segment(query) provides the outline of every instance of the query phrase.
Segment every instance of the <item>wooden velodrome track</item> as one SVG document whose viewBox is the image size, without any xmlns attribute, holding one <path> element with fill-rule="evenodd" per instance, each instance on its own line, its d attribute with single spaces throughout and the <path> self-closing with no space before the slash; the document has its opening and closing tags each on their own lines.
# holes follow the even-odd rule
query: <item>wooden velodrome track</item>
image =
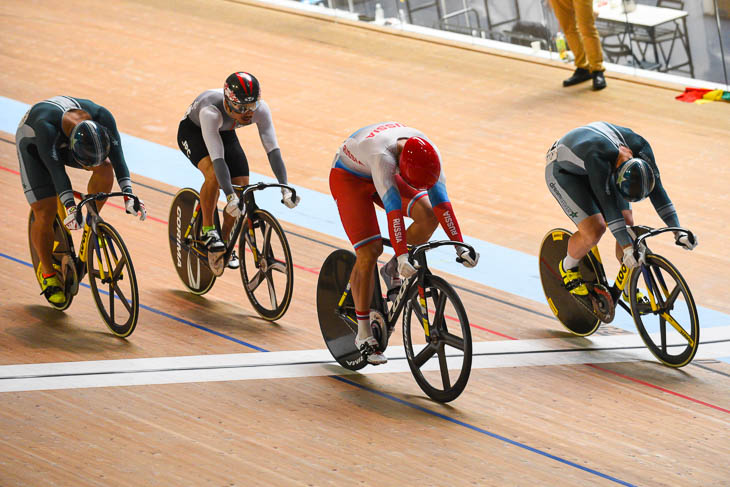
<svg viewBox="0 0 730 487">
<path fill-rule="evenodd" d="M 230 71 L 245 69 L 257 74 L 270 105 L 291 183 L 327 194 L 331 156 L 342 139 L 362 125 L 393 118 L 421 129 L 437 142 L 445 158 L 449 192 L 464 234 L 534 255 L 547 228 L 570 225 L 544 185 L 544 153 L 553 140 L 574 127 L 600 118 L 633 128 L 652 142 L 666 186 L 684 224 L 699 234 L 700 246 L 691 254 L 664 242 L 652 246 L 682 269 L 699 305 L 730 314 L 727 279 L 730 269 L 725 234 L 730 211 L 728 203 L 730 132 L 727 104 L 691 105 L 672 100 L 679 88 L 608 76 L 609 89 L 594 94 L 588 86 L 562 89 L 567 67 L 440 44 L 252 4 L 207 0 L 93 2 L 5 1 L 0 6 L 0 95 L 29 104 L 59 94 L 87 97 L 111 109 L 122 132 L 173 148 L 178 120 L 200 90 L 219 86 Z M 428 401 L 408 372 L 346 375 L 336 365 L 318 365 L 315 371 L 278 375 L 258 366 L 247 380 L 219 380 L 192 364 L 192 379 L 161 384 L 141 379 L 138 385 L 104 387 L 61 387 L 0 393 L 0 485 L 412 485 L 730 485 L 730 366 L 722 361 L 699 359 L 677 371 L 651 360 L 624 360 L 605 351 L 577 363 L 534 365 L 527 361 L 473 370 L 465 394 L 447 406 Z M 284 223 L 297 266 L 294 299 L 289 312 L 274 325 L 258 319 L 244 296 L 237 272 L 227 272 L 203 298 L 185 292 L 168 258 L 166 219 L 175 186 L 133 174 L 135 189 L 148 205 L 150 219 L 143 223 L 110 206 L 103 214 L 124 236 L 137 269 L 142 309 L 137 331 L 126 341 L 111 336 L 99 319 L 88 288 L 82 288 L 71 308 L 62 314 L 45 305 L 30 267 L 26 231 L 28 207 L 21 190 L 13 133 L 0 133 L 0 202 L 3 209 L 0 256 L 0 365 L 55 363 L 324 349 L 314 305 L 318 268 L 333 247 L 348 247 L 346 242 L 311 229 Z M 541 303 L 468 281 L 470 273 L 490 273 L 490 255 L 482 255 L 478 269 L 447 278 L 460 287 L 476 343 L 549 338 L 555 348 L 577 347 L 621 330 L 607 326 L 588 340 L 569 336 Z M 271 174 L 254 128 L 237 131 L 255 173 Z M 636 207 L 637 220 L 654 226 L 660 223 L 647 202 Z M 69 170 L 75 189 L 84 190 L 87 175 Z M 600 246 L 605 256 L 612 256 L 613 239 L 608 235 Z M 527 279 L 520 275 L 503 275 L 504 280 Z"/>
</svg>

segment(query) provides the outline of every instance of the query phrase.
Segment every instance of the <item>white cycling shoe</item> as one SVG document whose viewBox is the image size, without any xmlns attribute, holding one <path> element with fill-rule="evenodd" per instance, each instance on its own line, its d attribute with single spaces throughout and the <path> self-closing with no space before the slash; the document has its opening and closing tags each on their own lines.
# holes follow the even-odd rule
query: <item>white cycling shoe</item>
<svg viewBox="0 0 730 487">
<path fill-rule="evenodd" d="M 355 346 L 371 365 L 378 365 L 387 363 L 387 359 L 383 353 L 379 349 L 379 343 L 372 335 L 360 341 L 356 335 L 355 340 Z"/>
</svg>

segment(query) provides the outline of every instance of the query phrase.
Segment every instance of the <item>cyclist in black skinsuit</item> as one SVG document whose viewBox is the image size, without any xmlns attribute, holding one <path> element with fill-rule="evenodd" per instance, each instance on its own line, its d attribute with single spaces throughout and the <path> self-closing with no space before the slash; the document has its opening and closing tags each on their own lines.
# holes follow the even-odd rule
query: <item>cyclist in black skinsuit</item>
<svg viewBox="0 0 730 487">
<path fill-rule="evenodd" d="M 23 189 L 34 214 L 34 221 L 31 228 L 31 242 L 40 260 L 37 276 L 44 295 L 53 304 L 61 305 L 67 300 L 52 262 L 53 222 L 57 213 L 57 197 L 65 205 L 68 215 L 63 224 L 70 230 L 81 229 L 81 215 L 77 215 L 71 183 L 66 171 L 66 166 L 92 171 L 87 188 L 87 193 L 111 192 L 115 173 L 122 192 L 132 194 L 131 180 L 121 147 L 119 135 L 114 118 L 107 109 L 89 100 L 64 96 L 56 96 L 33 105 L 20 122 L 16 134 L 16 143 Z M 133 198 L 125 198 L 126 213 L 135 214 Z M 144 220 L 146 216 L 145 206 L 140 201 L 139 219 Z M 103 202 L 98 200 L 96 208 L 101 209 Z"/>
<path fill-rule="evenodd" d="M 632 243 L 627 227 L 634 224 L 630 202 L 636 202 L 648 197 L 661 219 L 669 226 L 679 226 L 679 221 L 674 207 L 662 184 L 652 149 L 645 139 L 630 129 L 605 122 L 596 122 L 574 129 L 555 142 L 547 154 L 546 182 L 551 192 L 568 216 L 579 228 L 569 239 L 567 257 L 558 265 L 566 287 L 575 297 L 587 296 L 588 292 L 578 268 L 578 263 L 599 241 L 608 226 L 616 239 L 616 257 L 629 269 L 639 265 L 632 250 Z M 675 235 L 676 244 L 691 251 L 697 244 L 696 240 L 691 242 L 686 235 Z"/>
</svg>

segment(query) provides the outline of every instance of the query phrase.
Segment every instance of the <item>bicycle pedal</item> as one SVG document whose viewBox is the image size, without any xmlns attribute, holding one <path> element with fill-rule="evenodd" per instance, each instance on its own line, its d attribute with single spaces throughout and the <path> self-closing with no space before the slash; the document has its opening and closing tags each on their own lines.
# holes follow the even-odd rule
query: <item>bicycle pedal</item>
<svg viewBox="0 0 730 487">
<path fill-rule="evenodd" d="M 373 335 L 378 342 L 381 352 L 384 352 L 387 347 L 390 334 L 386 322 L 384 315 L 380 311 L 374 310 L 370 310 L 370 318 L 371 328 L 373 331 Z"/>
<path fill-rule="evenodd" d="M 70 255 L 64 255 L 61 264 L 65 292 L 67 296 L 74 296 L 78 293 L 79 285 L 79 276 L 75 261 Z"/>
</svg>

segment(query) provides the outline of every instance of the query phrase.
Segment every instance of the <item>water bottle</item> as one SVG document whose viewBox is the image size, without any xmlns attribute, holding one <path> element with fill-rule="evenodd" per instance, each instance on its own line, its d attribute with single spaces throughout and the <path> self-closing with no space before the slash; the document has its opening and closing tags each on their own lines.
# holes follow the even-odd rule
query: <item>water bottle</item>
<svg viewBox="0 0 730 487">
<path fill-rule="evenodd" d="M 384 10 L 381 4 L 380 3 L 376 3 L 375 8 L 375 21 L 378 22 L 382 22 L 384 19 Z"/>
<path fill-rule="evenodd" d="M 555 41 L 558 52 L 561 59 L 566 59 L 567 45 L 565 37 L 562 32 L 558 32 L 556 36 L 556 40 Z"/>
</svg>

